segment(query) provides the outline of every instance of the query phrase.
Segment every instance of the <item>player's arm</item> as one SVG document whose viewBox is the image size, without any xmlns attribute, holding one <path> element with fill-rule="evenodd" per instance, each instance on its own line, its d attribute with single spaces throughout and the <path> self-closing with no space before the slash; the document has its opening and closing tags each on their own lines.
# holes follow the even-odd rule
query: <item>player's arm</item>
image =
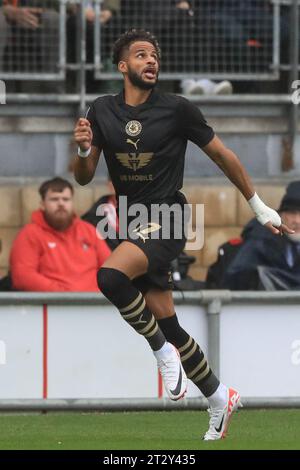
<svg viewBox="0 0 300 470">
<path fill-rule="evenodd" d="M 101 151 L 98 147 L 92 146 L 93 134 L 91 128 L 90 122 L 86 119 L 80 118 L 77 123 L 74 130 L 74 138 L 78 146 L 78 155 L 75 156 L 74 163 L 74 176 L 76 181 L 81 185 L 85 185 L 89 183 L 93 178 L 96 170 L 100 155 Z"/>
<path fill-rule="evenodd" d="M 245 197 L 260 223 L 270 229 L 275 235 L 284 232 L 289 233 L 293 233 L 295 232 L 281 222 L 281 219 L 278 213 L 264 204 L 257 195 L 249 176 L 246 170 L 234 152 L 226 147 L 222 141 L 216 136 L 202 149 L 217 165 L 229 179 L 240 191 Z"/>
</svg>

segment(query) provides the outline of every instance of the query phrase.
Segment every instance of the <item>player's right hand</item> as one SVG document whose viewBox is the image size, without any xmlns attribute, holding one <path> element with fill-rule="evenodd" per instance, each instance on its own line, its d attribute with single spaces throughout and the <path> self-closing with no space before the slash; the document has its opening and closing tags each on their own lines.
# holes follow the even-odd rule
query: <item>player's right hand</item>
<svg viewBox="0 0 300 470">
<path fill-rule="evenodd" d="M 83 118 L 80 118 L 77 122 L 74 131 L 74 138 L 77 144 L 83 152 L 87 150 L 91 147 L 92 143 L 93 135 L 91 128 L 90 123 L 87 119 Z"/>
</svg>

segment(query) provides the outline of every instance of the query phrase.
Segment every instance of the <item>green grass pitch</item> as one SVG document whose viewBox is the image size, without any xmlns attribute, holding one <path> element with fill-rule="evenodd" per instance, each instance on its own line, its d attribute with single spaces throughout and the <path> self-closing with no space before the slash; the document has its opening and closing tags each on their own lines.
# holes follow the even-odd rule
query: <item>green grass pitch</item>
<svg viewBox="0 0 300 470">
<path fill-rule="evenodd" d="M 201 437 L 207 429 L 209 415 L 203 411 L 142 412 L 86 413 L 57 413 L 51 412 L 43 414 L 27 414 L 4 413 L 0 414 L 0 450 L 53 450 L 57 449 L 70 450 L 81 449 L 88 450 L 135 450 L 139 449 L 154 450 L 187 450 L 220 449 L 225 450 L 252 449 L 300 449 L 300 410 L 241 410 L 233 416 L 229 430 L 228 437 L 224 440 L 213 442 L 202 442 Z"/>
</svg>

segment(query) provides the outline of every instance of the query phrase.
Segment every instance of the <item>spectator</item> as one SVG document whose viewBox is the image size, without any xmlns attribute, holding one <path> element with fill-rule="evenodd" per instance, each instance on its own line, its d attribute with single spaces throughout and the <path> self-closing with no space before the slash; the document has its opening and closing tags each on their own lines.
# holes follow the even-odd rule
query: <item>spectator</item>
<svg viewBox="0 0 300 470">
<path fill-rule="evenodd" d="M 186 95 L 220 95 L 220 94 L 224 95 L 232 94 L 233 90 L 233 87 L 230 81 L 224 80 L 218 83 L 213 81 L 209 79 L 196 79 L 189 78 L 181 80 L 181 85 L 182 93 Z"/>
<path fill-rule="evenodd" d="M 74 214 L 73 205 L 73 187 L 69 182 L 60 178 L 55 178 L 43 183 L 39 190 L 41 197 L 41 208 L 33 213 L 31 223 L 27 224 L 18 234 L 13 244 L 10 259 L 10 267 L 12 278 L 13 288 L 17 290 L 32 291 L 86 291 L 95 292 L 99 291 L 96 276 L 99 269 L 103 263 L 110 254 L 110 250 L 104 240 L 97 236 L 95 229 L 89 224 L 81 220 Z"/>
<path fill-rule="evenodd" d="M 283 234 L 282 237 L 276 237 L 267 231 L 260 229 L 261 225 L 254 220 L 251 220 L 244 229 L 242 235 L 242 243 L 238 245 L 233 257 L 227 266 L 224 274 L 219 286 L 210 286 L 213 287 L 226 288 L 234 290 L 292 290 L 300 288 L 300 181 L 296 181 L 289 184 L 278 210 L 283 221 L 296 232 L 293 234 Z"/>
<path fill-rule="evenodd" d="M 265 0 L 232 0 L 229 2 L 226 0 L 211 0 L 208 2 L 200 2 L 198 13 L 201 16 L 207 21 L 207 29 L 209 45 L 214 47 L 215 55 L 214 60 L 224 62 L 225 55 L 225 62 L 232 66 L 236 65 L 236 71 L 240 70 L 240 62 L 243 56 L 250 56 L 254 61 L 272 59 L 272 57 L 266 57 L 264 50 L 266 46 L 265 41 L 271 35 L 273 24 L 272 10 L 270 8 L 270 2 Z M 226 47 L 231 44 L 235 46 L 235 53 Z"/>
<path fill-rule="evenodd" d="M 147 0 L 121 0 L 121 20 L 122 31 L 133 28 L 151 30 L 157 37 L 164 51 L 164 62 L 162 71 L 167 72 L 186 72 L 195 70 L 194 30 L 195 28 L 194 21 L 193 0 L 174 0 L 154 1 L 150 2 Z"/>
<path fill-rule="evenodd" d="M 6 44 L 3 38 L 6 38 L 8 33 L 8 25 L 6 19 L 7 9 L 3 6 L 3 2 L 4 1 L 0 0 L 0 71 L 3 70 L 3 57 Z"/>
<path fill-rule="evenodd" d="M 104 42 L 105 56 L 110 56 L 111 51 L 111 47 L 118 33 L 116 30 L 114 35 L 112 30 L 117 29 L 116 24 L 118 24 L 118 18 L 120 7 L 120 0 L 104 0 L 101 7 L 100 17 L 98 19 L 101 25 L 101 43 Z M 76 42 L 74 40 L 78 26 L 77 19 L 77 14 L 79 10 L 78 6 L 74 5 L 69 8 L 70 14 L 67 22 L 68 40 L 69 58 L 71 62 L 75 62 L 76 58 Z M 85 11 L 85 15 L 87 22 L 87 34 L 86 38 L 87 42 L 87 62 L 92 63 L 94 59 L 94 24 L 96 19 L 94 7 L 88 3 Z"/>
<path fill-rule="evenodd" d="M 206 1 L 200 0 L 194 0 L 195 22 L 196 66 L 200 76 L 202 72 L 229 74 L 237 73 L 237 81 L 239 78 L 239 74 L 253 72 L 263 73 L 269 71 L 269 66 L 272 62 L 272 50 L 271 46 L 273 22 L 272 8 L 269 1 L 265 0 L 213 0 Z M 217 84 L 207 79 L 183 82 L 181 86 L 184 94 L 203 94 L 207 95 L 228 94 L 233 93 L 233 86 L 227 79 Z M 260 81 L 248 80 L 243 80 L 234 83 L 234 91 L 250 93 L 259 91 L 261 87 Z M 267 86 L 270 87 L 270 81 Z"/>
<path fill-rule="evenodd" d="M 45 3 L 39 0 L 3 0 L 0 12 L 0 45 L 0 71 L 5 69 L 11 72 L 56 72 L 58 59 L 59 41 L 59 25 L 58 0 L 49 0 L 45 9 Z M 6 62 L 4 60 L 6 53 Z M 23 61 L 25 56 L 26 62 Z"/>
<path fill-rule="evenodd" d="M 120 0 L 102 0 L 100 15 L 98 19 L 101 25 L 100 29 L 101 37 L 101 58 L 103 70 L 107 71 L 108 61 L 111 68 L 111 48 L 119 34 L 120 22 L 119 16 L 120 6 Z M 78 27 L 78 16 L 79 8 L 77 4 L 69 7 L 70 14 L 67 21 L 67 38 L 68 62 L 74 63 L 78 60 L 77 53 L 78 49 L 78 45 L 76 40 Z M 91 2 L 85 10 L 86 24 L 86 63 L 94 63 L 94 27 L 96 19 L 95 12 Z M 99 83 L 94 80 L 94 72 L 87 71 L 87 79 L 89 92 L 99 91 Z M 72 83 L 76 77 L 72 77 L 70 86 L 74 86 Z"/>
</svg>

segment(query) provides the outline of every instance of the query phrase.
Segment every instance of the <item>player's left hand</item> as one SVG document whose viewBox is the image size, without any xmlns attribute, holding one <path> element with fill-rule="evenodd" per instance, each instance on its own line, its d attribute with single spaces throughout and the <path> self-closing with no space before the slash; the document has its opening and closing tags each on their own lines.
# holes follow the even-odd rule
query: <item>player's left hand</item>
<svg viewBox="0 0 300 470">
<path fill-rule="evenodd" d="M 256 213 L 257 220 L 274 234 L 277 235 L 282 235 L 285 233 L 293 234 L 294 230 L 290 229 L 287 225 L 282 223 L 282 220 L 278 212 L 264 204 L 259 207 L 259 209 Z"/>
<path fill-rule="evenodd" d="M 258 221 L 259 222 L 268 229 L 275 235 L 283 235 L 283 233 L 293 234 L 295 231 L 291 229 L 285 224 L 283 224 L 280 216 L 277 211 L 269 207 L 258 197 L 257 192 L 247 201 L 252 209 L 253 210 Z"/>
<path fill-rule="evenodd" d="M 271 222 L 270 221 L 263 225 L 267 228 L 274 234 L 277 235 L 283 235 L 283 233 L 293 234 L 295 231 L 291 229 L 285 224 L 281 223 L 282 224 L 278 227 L 273 226 Z"/>
</svg>

